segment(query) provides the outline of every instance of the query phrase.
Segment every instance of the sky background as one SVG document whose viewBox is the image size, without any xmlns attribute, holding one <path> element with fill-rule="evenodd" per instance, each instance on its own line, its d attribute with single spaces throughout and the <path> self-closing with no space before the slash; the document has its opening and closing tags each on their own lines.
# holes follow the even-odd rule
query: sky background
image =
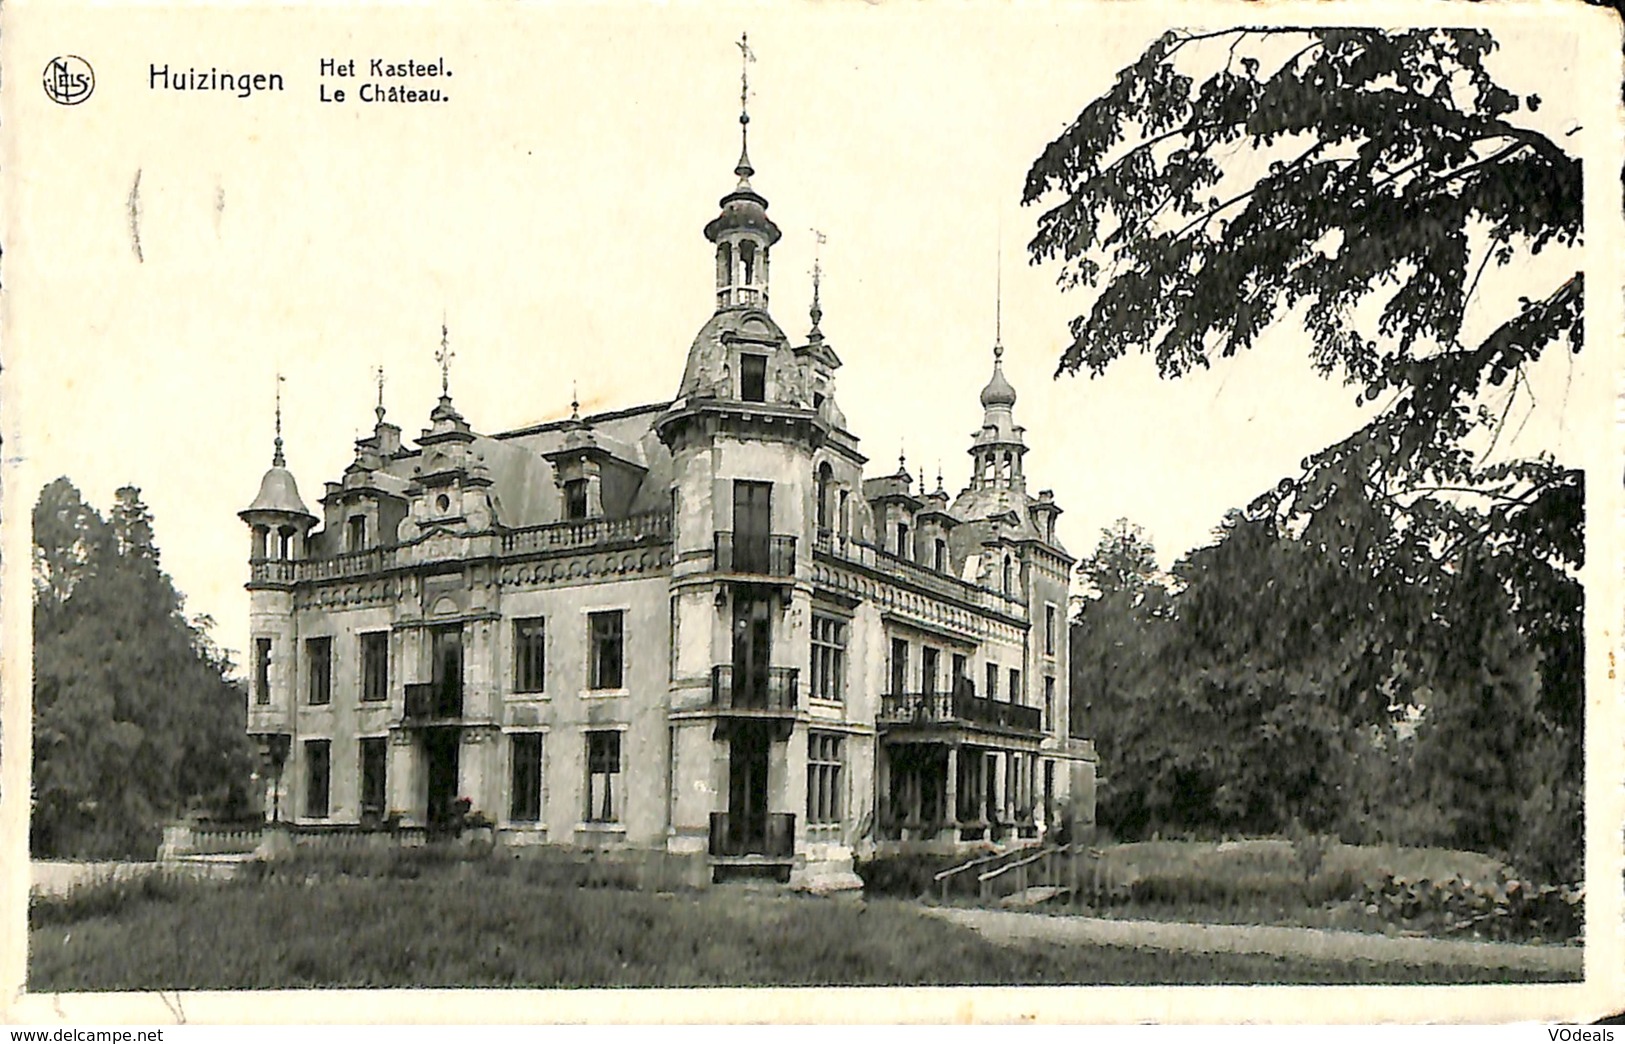
<svg viewBox="0 0 1625 1044">
<path fill-rule="evenodd" d="M 386 369 L 385 404 L 410 441 L 425 426 L 440 383 L 435 357 L 443 314 L 451 332 L 453 398 L 475 429 L 495 433 L 567 415 L 574 381 L 586 413 L 672 397 L 691 341 L 713 307 L 711 249 L 701 231 L 732 184 L 738 147 L 739 31 L 750 29 L 753 181 L 785 235 L 772 256 L 772 313 L 794 338 L 806 333 L 814 227 L 825 232 L 822 328 L 843 360 L 836 395 L 876 474 L 893 472 L 901 449 L 912 471 L 961 489 L 992 358 L 996 284 L 1002 267 L 1005 364 L 1026 433 L 1030 487 L 1056 491 L 1062 542 L 1082 556 L 1118 516 L 1146 527 L 1165 566 L 1207 537 L 1227 509 L 1242 505 L 1361 423 L 1353 390 L 1314 375 L 1297 331 L 1283 326 L 1247 355 L 1178 381 L 1160 381 L 1147 359 L 1124 359 L 1101 378 L 1051 376 L 1085 296 L 1056 288 L 1057 267 L 1025 263 L 1038 209 L 1019 206 L 1024 174 L 1041 149 L 1162 29 L 1137 8 L 837 6 L 756 8 L 498 7 L 384 12 L 109 9 L 53 34 L 53 13 L 35 4 L 28 41 L 7 40 L 14 67 L 32 71 L 57 52 L 81 54 L 96 67 L 97 91 L 84 106 L 55 108 L 37 91 L 13 91 L 13 111 L 37 130 L 19 140 L 10 246 L 31 265 L 8 267 L 7 503 L 26 512 L 42 484 L 64 473 L 105 513 L 118 485 L 138 484 L 154 514 L 163 561 L 193 611 L 216 618 L 215 640 L 239 653 L 246 643 L 248 534 L 235 514 L 252 499 L 271 456 L 274 374 L 283 372 L 286 458 L 311 509 L 373 423 L 374 366 Z M 1511 34 L 1495 66 L 1509 87 L 1542 93 L 1541 128 L 1561 137 L 1577 125 L 1576 41 L 1559 22 L 1529 18 Z M 444 106 L 320 104 L 319 59 L 443 57 L 453 72 Z M 1598 384 L 1600 364 L 1556 353 L 1536 374 L 1537 409 L 1501 449 L 1573 459 L 1584 450 L 1572 390 Z M 253 96 L 149 91 L 148 64 L 283 73 L 287 91 Z M 1517 293 L 1547 293 L 1572 255 L 1484 281 L 1480 330 L 1512 309 Z M 128 204 L 139 172 L 139 259 Z"/>
</svg>

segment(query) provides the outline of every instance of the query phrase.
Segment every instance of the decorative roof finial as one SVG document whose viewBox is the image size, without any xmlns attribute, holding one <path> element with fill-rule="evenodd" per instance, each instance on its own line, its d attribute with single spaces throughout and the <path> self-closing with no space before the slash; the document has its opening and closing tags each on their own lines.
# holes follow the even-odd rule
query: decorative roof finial
<svg viewBox="0 0 1625 1044">
<path fill-rule="evenodd" d="M 898 475 L 906 475 L 906 446 L 900 442 L 899 465 Z"/>
<path fill-rule="evenodd" d="M 747 187 L 749 178 L 754 172 L 748 157 L 748 98 L 749 94 L 748 81 L 748 64 L 756 60 L 748 44 L 748 34 L 742 32 L 741 37 L 737 44 L 741 53 L 741 111 L 739 119 L 741 127 L 741 153 L 735 172 L 741 179 L 741 187 Z"/>
<path fill-rule="evenodd" d="M 939 460 L 936 479 L 936 492 L 940 493 L 945 492 L 944 485 L 942 465 L 941 461 Z"/>
<path fill-rule="evenodd" d="M 572 383 L 572 398 L 571 405 L 572 409 L 571 420 L 579 420 L 579 398 L 577 390 L 577 383 L 573 378 Z"/>
<path fill-rule="evenodd" d="M 449 348 L 449 331 L 443 314 L 442 335 L 440 346 L 435 355 L 436 360 L 440 367 L 442 374 L 442 398 L 449 398 L 449 370 L 450 362 L 455 353 Z"/>
<path fill-rule="evenodd" d="M 375 413 L 378 423 L 382 423 L 385 415 L 384 398 L 384 386 L 386 382 L 385 372 L 381 364 L 374 367 L 374 373 L 377 389 L 377 403 L 375 409 Z"/>
<path fill-rule="evenodd" d="M 811 272 L 813 293 L 810 314 L 812 325 L 811 336 L 816 339 L 822 336 L 820 328 L 822 313 L 820 300 L 821 278 L 821 247 L 827 240 L 826 235 L 815 228 L 810 229 L 815 238 L 815 262 Z"/>
<path fill-rule="evenodd" d="M 995 339 L 994 352 L 996 363 L 1003 355 L 1002 339 L 1002 222 L 996 254 L 996 297 L 995 320 Z"/>
<path fill-rule="evenodd" d="M 282 426 L 281 387 L 285 380 L 284 376 L 278 372 L 276 376 L 275 405 L 275 429 L 273 467 L 285 467 L 285 460 L 283 451 Z"/>
</svg>

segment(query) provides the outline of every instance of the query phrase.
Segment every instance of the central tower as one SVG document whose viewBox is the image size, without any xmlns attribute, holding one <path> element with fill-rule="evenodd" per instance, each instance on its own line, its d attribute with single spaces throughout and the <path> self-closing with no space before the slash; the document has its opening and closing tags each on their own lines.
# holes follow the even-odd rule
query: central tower
<svg viewBox="0 0 1625 1044">
<path fill-rule="evenodd" d="M 741 131 L 741 152 L 734 171 L 738 179 L 735 189 L 720 200 L 721 213 L 705 226 L 705 235 L 716 247 L 716 310 L 747 307 L 766 309 L 768 305 L 769 263 L 770 248 L 782 237 L 780 231 L 767 214 L 767 200 L 753 189 L 749 179 L 754 173 L 748 154 L 748 63 L 754 58 L 743 35 L 739 43 L 742 55 L 740 127 Z"/>
</svg>

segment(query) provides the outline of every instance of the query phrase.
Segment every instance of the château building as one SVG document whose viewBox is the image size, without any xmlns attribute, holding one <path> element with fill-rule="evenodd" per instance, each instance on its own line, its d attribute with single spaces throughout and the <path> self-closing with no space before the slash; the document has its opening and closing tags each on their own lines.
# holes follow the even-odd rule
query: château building
<svg viewBox="0 0 1625 1044">
<path fill-rule="evenodd" d="M 793 340 L 769 313 L 769 256 L 780 238 L 742 142 L 736 182 L 703 232 L 714 250 L 716 300 L 687 353 L 674 399 L 485 435 L 457 411 L 443 370 L 442 395 L 412 447 L 379 403 L 375 428 L 311 512 L 283 458 L 279 416 L 274 462 L 242 518 L 251 530 L 249 730 L 263 753 L 266 816 L 296 830 L 393 828 L 397 835 L 427 836 L 479 814 L 503 846 L 557 846 L 656 862 L 679 878 L 699 884 L 746 872 L 800 882 L 849 880 L 854 858 L 886 850 L 940 851 L 1021 840 L 1094 819 L 1094 748 L 1069 730 L 1067 607 L 1072 559 L 1055 535 L 1060 508 L 1049 491 L 1029 492 L 1024 437 L 996 341 L 966 486 L 955 496 L 905 470 L 872 478 L 835 393 L 840 358 L 821 331 L 816 279 L 809 335 Z"/>
</svg>

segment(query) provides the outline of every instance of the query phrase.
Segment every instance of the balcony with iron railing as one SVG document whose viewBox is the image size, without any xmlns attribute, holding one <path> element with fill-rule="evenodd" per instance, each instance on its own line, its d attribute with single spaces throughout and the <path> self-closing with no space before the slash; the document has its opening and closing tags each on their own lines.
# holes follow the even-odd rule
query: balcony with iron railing
<svg viewBox="0 0 1625 1044">
<path fill-rule="evenodd" d="M 405 686 L 405 711 L 402 721 L 403 726 L 410 728 L 421 728 L 458 723 L 463 715 L 463 695 L 460 686 L 430 683 L 410 683 Z"/>
<path fill-rule="evenodd" d="M 712 812 L 710 816 L 708 853 L 715 858 L 766 857 L 776 859 L 793 858 L 796 816 L 792 813 L 737 814 L 728 812 Z"/>
<path fill-rule="evenodd" d="M 715 533 L 714 558 L 714 571 L 718 573 L 779 578 L 789 578 L 795 575 L 796 538 L 792 536 L 719 531 Z"/>
<path fill-rule="evenodd" d="M 880 727 L 912 726 L 975 727 L 1039 736 L 1043 733 L 1042 709 L 977 696 L 966 684 L 954 692 L 892 693 L 882 694 L 877 723 Z"/>
<path fill-rule="evenodd" d="M 721 710 L 759 715 L 795 715 L 799 704 L 799 668 L 770 667 L 748 671 L 737 671 L 733 665 L 716 665 L 712 671 L 712 707 Z"/>
</svg>

